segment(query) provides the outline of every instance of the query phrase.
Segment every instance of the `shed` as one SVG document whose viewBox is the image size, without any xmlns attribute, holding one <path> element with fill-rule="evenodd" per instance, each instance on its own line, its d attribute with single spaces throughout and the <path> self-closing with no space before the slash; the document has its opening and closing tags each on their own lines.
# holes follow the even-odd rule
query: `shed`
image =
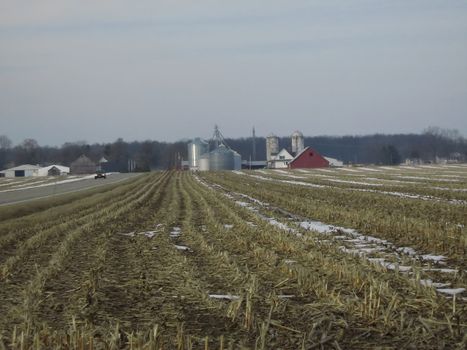
<svg viewBox="0 0 467 350">
<path fill-rule="evenodd" d="M 334 167 L 342 167 L 344 165 L 343 162 L 343 161 L 333 158 L 324 156 L 325 159 L 329 162 L 329 166 Z"/>
<path fill-rule="evenodd" d="M 76 159 L 70 166 L 70 170 L 71 174 L 91 174 L 96 172 L 96 164 L 90 159 L 84 155 L 83 155 Z"/>
<path fill-rule="evenodd" d="M 66 175 L 70 173 L 70 168 L 65 166 L 59 165 L 57 165 L 53 164 L 55 165 L 50 165 L 46 167 L 40 168 L 38 171 L 38 176 L 57 176 Z"/>
<path fill-rule="evenodd" d="M 40 166 L 25 164 L 26 165 L 22 165 L 8 169 L 7 169 L 0 172 L 4 174 L 4 177 L 12 178 L 13 177 L 21 177 L 38 176 L 38 171 L 40 168 Z"/>
<path fill-rule="evenodd" d="M 316 151 L 309 147 L 304 148 L 291 162 L 290 160 L 289 166 L 291 169 L 304 168 L 318 168 L 329 167 L 329 161 L 327 160 Z"/>
</svg>

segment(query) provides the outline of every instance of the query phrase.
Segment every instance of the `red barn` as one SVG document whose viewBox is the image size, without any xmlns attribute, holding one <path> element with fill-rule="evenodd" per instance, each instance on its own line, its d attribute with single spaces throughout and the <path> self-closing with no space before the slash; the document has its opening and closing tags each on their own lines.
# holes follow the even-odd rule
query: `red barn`
<svg viewBox="0 0 467 350">
<path fill-rule="evenodd" d="M 296 155 L 294 159 L 289 163 L 289 168 L 293 169 L 302 168 L 316 168 L 329 167 L 329 162 L 317 152 L 310 147 L 306 147 L 306 148 Z"/>
</svg>

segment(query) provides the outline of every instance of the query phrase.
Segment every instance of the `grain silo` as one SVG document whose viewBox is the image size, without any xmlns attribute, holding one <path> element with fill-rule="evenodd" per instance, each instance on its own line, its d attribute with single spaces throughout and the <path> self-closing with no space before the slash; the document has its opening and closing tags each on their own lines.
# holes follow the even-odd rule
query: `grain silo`
<svg viewBox="0 0 467 350">
<path fill-rule="evenodd" d="M 97 165 L 84 155 L 83 155 L 78 158 L 78 159 L 71 163 L 70 168 L 70 173 L 74 175 L 79 174 L 91 174 L 95 172 L 96 172 Z"/>
<path fill-rule="evenodd" d="M 291 150 L 293 155 L 295 155 L 297 154 L 304 149 L 304 138 L 303 134 L 299 131 L 295 131 L 291 136 Z"/>
<path fill-rule="evenodd" d="M 204 153 L 206 154 L 202 154 L 199 159 L 199 166 L 198 170 L 203 171 L 209 171 L 210 169 L 210 154 L 208 153 Z"/>
<path fill-rule="evenodd" d="M 271 160 L 273 156 L 277 155 L 278 152 L 279 154 L 279 139 L 276 135 L 272 134 L 271 134 L 267 136 L 266 141 L 266 157 L 267 161 Z"/>
<path fill-rule="evenodd" d="M 228 148 L 224 144 L 220 144 L 218 148 L 215 149 L 209 153 L 210 159 L 209 166 L 209 170 L 215 171 L 220 170 L 234 170 L 234 151 Z"/>
<path fill-rule="evenodd" d="M 201 155 L 202 155 L 208 152 L 208 143 L 203 140 L 199 138 L 194 138 L 188 145 L 188 153 L 189 165 L 190 169 L 195 170 L 199 169 L 200 163 L 199 165 Z"/>
<path fill-rule="evenodd" d="M 241 170 L 242 164 L 242 162 L 241 155 L 235 151 L 233 151 L 234 161 L 234 170 Z"/>
</svg>

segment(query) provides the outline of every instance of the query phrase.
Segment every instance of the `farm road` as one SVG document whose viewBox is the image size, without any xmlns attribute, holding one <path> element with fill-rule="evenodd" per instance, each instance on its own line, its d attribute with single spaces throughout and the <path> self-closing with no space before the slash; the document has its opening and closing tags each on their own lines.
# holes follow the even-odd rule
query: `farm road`
<svg viewBox="0 0 467 350">
<path fill-rule="evenodd" d="M 110 175 L 105 179 L 87 179 L 73 182 L 58 184 L 56 185 L 52 184 L 47 186 L 25 189 L 21 190 L 21 189 L 9 192 L 0 193 L 0 206 L 18 203 L 38 199 L 64 194 L 106 185 L 117 183 L 141 175 L 136 173 L 122 173 L 120 174 L 114 174 Z"/>
</svg>

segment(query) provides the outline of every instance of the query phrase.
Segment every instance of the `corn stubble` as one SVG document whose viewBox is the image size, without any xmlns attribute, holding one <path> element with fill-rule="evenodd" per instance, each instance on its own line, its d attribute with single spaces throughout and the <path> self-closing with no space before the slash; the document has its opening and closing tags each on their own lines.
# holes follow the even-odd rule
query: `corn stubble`
<svg viewBox="0 0 467 350">
<path fill-rule="evenodd" d="M 181 172 L 162 172 L 139 177 L 132 182 L 95 195 L 28 209 L 24 216 L 7 218 L 0 223 L 0 298 L 0 348 L 11 349 L 366 349 L 374 348 L 398 349 L 464 349 L 467 345 L 467 302 L 460 295 L 449 298 L 419 283 L 426 273 L 420 264 L 412 262 L 410 273 L 387 269 L 359 256 L 345 253 L 335 241 L 324 239 L 319 233 L 294 227 L 287 213 L 314 218 L 333 224 L 355 228 L 405 246 L 446 255 L 450 264 L 458 268 L 459 272 L 448 277 L 451 284 L 466 287 L 465 263 L 466 231 L 458 224 L 466 224 L 465 207 L 396 198 L 386 198 L 373 193 L 346 194 L 336 189 L 305 189 L 287 184 L 273 184 L 229 173 L 211 173 L 198 176 Z M 269 203 L 262 211 L 249 210 L 236 204 L 234 194 L 240 192 Z M 272 217 L 285 225 L 293 226 L 295 230 L 286 230 L 265 221 L 263 217 Z"/>
</svg>

